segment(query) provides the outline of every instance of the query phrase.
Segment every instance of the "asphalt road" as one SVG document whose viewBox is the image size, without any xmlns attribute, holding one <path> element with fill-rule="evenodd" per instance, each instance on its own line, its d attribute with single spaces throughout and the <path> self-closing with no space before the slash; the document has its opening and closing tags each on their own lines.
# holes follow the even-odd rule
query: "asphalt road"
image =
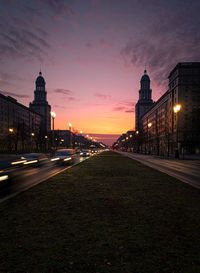
<svg viewBox="0 0 200 273">
<path fill-rule="evenodd" d="M 133 153 L 125 152 L 119 152 L 122 154 L 140 162 L 150 167 L 165 173 L 178 179 L 193 186 L 193 187 L 200 188 L 200 160 L 186 160 L 166 159 L 158 158 L 158 157 L 150 155 L 145 155 Z"/>
<path fill-rule="evenodd" d="M 1 189 L 0 194 L 0 202 L 2 202 L 15 196 L 21 192 L 25 191 L 30 188 L 38 184 L 59 173 L 87 159 L 87 157 L 80 157 L 78 154 L 75 160 L 73 165 L 71 165 L 59 166 L 50 162 L 43 166 L 37 167 L 24 167 L 16 169 L 13 172 L 13 179 L 11 184 L 9 188 Z"/>
</svg>

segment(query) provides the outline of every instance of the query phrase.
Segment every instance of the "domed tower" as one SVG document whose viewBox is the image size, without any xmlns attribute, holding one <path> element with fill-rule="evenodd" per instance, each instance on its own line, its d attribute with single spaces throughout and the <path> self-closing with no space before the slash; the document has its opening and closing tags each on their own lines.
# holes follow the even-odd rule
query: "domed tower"
<svg viewBox="0 0 200 273">
<path fill-rule="evenodd" d="M 139 99 L 135 107 L 135 124 L 136 130 L 140 130 L 141 128 L 141 118 L 148 110 L 153 104 L 152 95 L 152 91 L 150 88 L 150 79 L 147 73 L 146 69 L 144 70 L 144 74 L 141 78 L 140 82 Z"/>
<path fill-rule="evenodd" d="M 47 135 L 51 130 L 51 117 L 50 113 L 51 111 L 51 107 L 48 103 L 47 98 L 47 93 L 45 88 L 45 84 L 46 84 L 41 71 L 40 71 L 38 76 L 35 82 L 36 87 L 35 88 L 34 95 L 34 99 L 32 103 L 30 103 L 30 109 L 40 114 L 41 116 L 41 134 L 43 135 Z"/>
</svg>

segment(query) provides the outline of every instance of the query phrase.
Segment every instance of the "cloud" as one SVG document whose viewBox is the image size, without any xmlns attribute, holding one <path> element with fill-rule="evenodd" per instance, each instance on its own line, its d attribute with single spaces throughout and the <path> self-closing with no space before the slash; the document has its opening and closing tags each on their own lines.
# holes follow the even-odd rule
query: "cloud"
<svg viewBox="0 0 200 273">
<path fill-rule="evenodd" d="M 200 21 L 199 17 L 200 1 L 193 1 L 193 4 L 185 3 L 180 6 L 180 1 L 176 0 L 173 3 L 173 9 L 171 8 L 172 4 L 164 7 L 157 7 L 157 13 L 153 21 L 147 26 L 145 30 L 138 34 L 134 34 L 134 38 L 130 38 L 126 45 L 122 48 L 120 53 L 124 60 L 130 62 L 135 67 L 139 66 L 144 67 L 145 63 L 147 66 L 147 72 L 149 72 L 153 80 L 158 86 L 167 87 L 167 78 L 170 72 L 178 62 L 195 61 L 199 61 L 200 51 Z"/>
<path fill-rule="evenodd" d="M 29 23 L 24 23 L 24 27 L 20 27 L 20 22 L 19 25 L 13 23 L 5 25 L 0 24 L 0 59 L 6 58 L 11 59 L 15 59 L 19 58 L 26 59 L 36 59 L 40 61 L 43 61 L 44 56 L 47 56 L 47 52 L 51 47 L 49 43 L 43 37 L 40 33 L 33 29 L 28 29 Z"/>
<path fill-rule="evenodd" d="M 68 95 L 72 95 L 74 93 L 70 90 L 64 89 L 56 89 L 52 91 L 60 94 Z"/>
<path fill-rule="evenodd" d="M 39 2 L 46 5 L 55 13 L 63 13 L 73 15 L 75 14 L 74 10 L 73 10 L 66 4 L 66 0 L 36 0 Z"/>
<path fill-rule="evenodd" d="M 114 46 L 109 42 L 108 42 L 103 39 L 102 38 L 99 42 L 102 47 L 105 48 L 110 48 Z"/>
<path fill-rule="evenodd" d="M 1 93 L 7 96 L 11 96 L 12 97 L 13 96 L 19 98 L 30 98 L 30 96 L 28 95 L 23 94 L 19 94 L 11 92 L 5 91 L 0 91 L 0 93 Z"/>
<path fill-rule="evenodd" d="M 119 111 L 127 113 L 131 113 L 135 112 L 135 102 L 125 101 L 121 101 L 117 103 L 119 104 L 111 110 L 115 111 Z"/>
<path fill-rule="evenodd" d="M 53 105 L 53 108 L 68 109 L 69 107 L 58 105 Z"/>
<path fill-rule="evenodd" d="M 111 97 L 112 96 L 99 93 L 97 93 L 96 92 L 95 97 L 106 100 L 107 99 L 111 99 Z"/>
<path fill-rule="evenodd" d="M 89 42 L 84 45 L 88 48 L 93 48 L 93 47 L 92 43 Z"/>
<path fill-rule="evenodd" d="M 114 107 L 113 110 L 114 111 L 124 111 L 126 108 L 122 106 L 116 106 L 118 107 Z"/>
</svg>

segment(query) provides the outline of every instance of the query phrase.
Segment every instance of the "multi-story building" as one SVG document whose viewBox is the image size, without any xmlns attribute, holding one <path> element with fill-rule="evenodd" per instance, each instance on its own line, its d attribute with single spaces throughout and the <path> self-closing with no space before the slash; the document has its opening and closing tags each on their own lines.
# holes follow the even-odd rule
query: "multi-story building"
<svg viewBox="0 0 200 273">
<path fill-rule="evenodd" d="M 142 77 L 140 82 L 139 99 L 135 107 L 135 126 L 136 130 L 137 130 L 141 129 L 142 124 L 141 123 L 141 118 L 148 110 L 153 104 L 152 95 L 152 91 L 150 88 L 150 79 L 147 73 L 146 69 L 144 70 L 144 74 Z"/>
<path fill-rule="evenodd" d="M 141 117 L 142 129 L 140 132 L 144 139 L 142 147 L 143 152 L 153 153 L 163 155 L 176 155 L 188 153 L 200 153 L 200 62 L 193 62 L 189 63 L 178 63 L 174 69 L 170 73 L 168 78 L 169 80 L 169 90 Z M 179 111 L 174 110 L 175 105 L 179 105 Z"/>
<path fill-rule="evenodd" d="M 42 76 L 42 72 L 40 71 L 35 83 L 36 84 L 36 88 L 34 92 L 34 99 L 32 103 L 30 103 L 30 109 L 31 109 L 40 114 L 42 118 L 41 121 L 41 137 L 45 137 L 44 136 L 49 134 L 51 130 L 51 107 L 48 103 L 47 98 L 47 93 L 45 88 L 45 84 L 46 84 L 44 79 Z"/>
<path fill-rule="evenodd" d="M 16 149 L 14 150 L 23 149 L 27 149 L 31 145 L 33 148 L 37 146 L 40 129 L 41 116 L 37 113 L 25 106 L 21 104 L 15 99 L 9 96 L 5 96 L 2 94 L 0 94 L 0 150 L 9 150 Z"/>
</svg>

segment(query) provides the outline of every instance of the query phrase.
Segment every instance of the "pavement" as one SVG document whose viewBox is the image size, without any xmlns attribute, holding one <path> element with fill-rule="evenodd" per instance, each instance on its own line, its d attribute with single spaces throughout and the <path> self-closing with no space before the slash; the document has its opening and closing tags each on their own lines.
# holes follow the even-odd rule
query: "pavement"
<svg viewBox="0 0 200 273">
<path fill-rule="evenodd" d="M 200 189 L 200 161 L 199 159 L 195 160 L 187 160 L 173 159 L 169 159 L 159 158 L 155 156 L 126 152 L 121 152 L 117 151 L 122 154 L 124 154 L 123 155 L 138 161 L 143 164 L 160 171 L 176 178 L 182 181 L 183 182 L 187 183 L 196 188 Z"/>
</svg>

